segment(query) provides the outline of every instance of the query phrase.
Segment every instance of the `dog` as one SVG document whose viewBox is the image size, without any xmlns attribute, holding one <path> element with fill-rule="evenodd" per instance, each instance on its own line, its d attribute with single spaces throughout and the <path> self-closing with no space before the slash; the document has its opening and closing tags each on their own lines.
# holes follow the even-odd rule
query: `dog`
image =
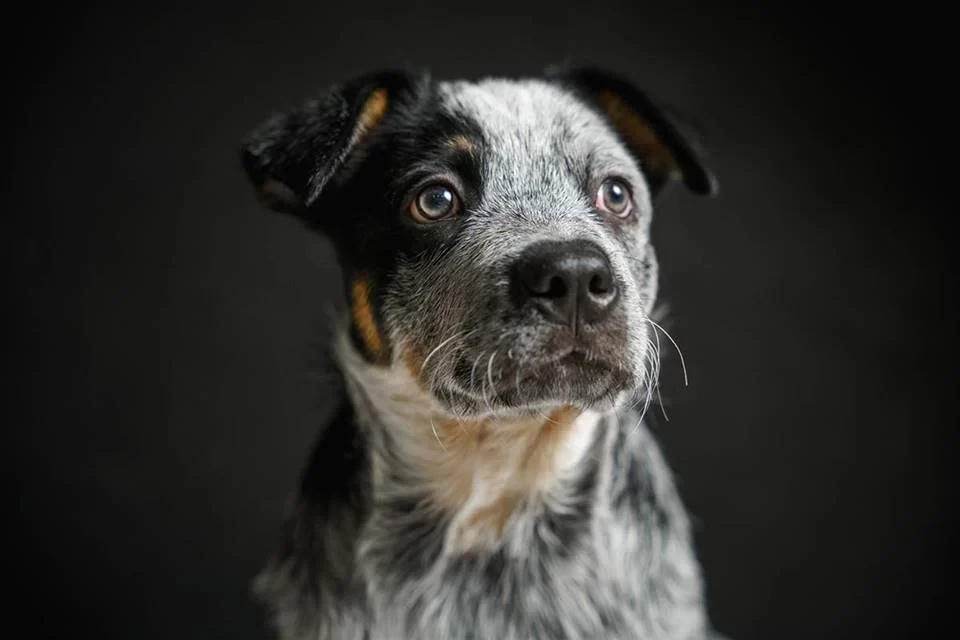
<svg viewBox="0 0 960 640">
<path fill-rule="evenodd" d="M 689 519 L 663 456 L 642 417 L 655 386 L 659 349 L 653 313 L 658 291 L 658 261 L 649 235 L 653 204 L 674 184 L 706 197 L 717 193 L 717 181 L 700 151 L 666 112 L 623 75 L 593 67 L 555 67 L 530 76 L 440 80 L 421 70 L 387 69 L 365 73 L 328 87 L 316 98 L 267 119 L 242 144 L 242 166 L 264 207 L 296 218 L 331 241 L 343 275 L 345 303 L 333 343 L 343 401 L 319 436 L 283 530 L 282 543 L 254 583 L 255 596 L 269 612 L 270 626 L 283 640 L 358 639 L 696 639 L 717 637 L 707 614 L 702 574 L 692 541 Z"/>
</svg>

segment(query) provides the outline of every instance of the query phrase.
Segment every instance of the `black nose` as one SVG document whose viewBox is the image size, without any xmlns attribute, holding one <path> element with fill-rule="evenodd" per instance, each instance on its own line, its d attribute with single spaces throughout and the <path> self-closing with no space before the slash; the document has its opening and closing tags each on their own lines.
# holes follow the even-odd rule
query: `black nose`
<svg viewBox="0 0 960 640">
<path fill-rule="evenodd" d="M 585 324 L 595 323 L 604 319 L 613 307 L 618 295 L 609 262 L 604 252 L 592 242 L 580 241 L 544 242 L 534 244 L 523 252 L 515 264 L 512 286 L 515 298 L 520 305 L 532 304 L 548 318 L 556 322 L 568 325 L 576 331 Z"/>
</svg>

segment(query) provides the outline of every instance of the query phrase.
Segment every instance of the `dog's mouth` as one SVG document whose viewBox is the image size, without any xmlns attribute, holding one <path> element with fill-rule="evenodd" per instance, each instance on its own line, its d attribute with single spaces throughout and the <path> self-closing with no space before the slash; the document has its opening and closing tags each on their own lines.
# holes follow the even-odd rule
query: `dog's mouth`
<svg viewBox="0 0 960 640">
<path fill-rule="evenodd" d="M 482 411 L 539 409 L 564 404 L 588 408 L 600 408 L 612 405 L 620 394 L 636 387 L 636 378 L 623 349 L 617 350 L 590 340 L 565 338 L 554 342 L 547 348 L 531 353 L 509 348 L 477 353 L 463 353 L 454 364 L 452 382 L 439 392 L 441 399 L 466 411 Z"/>
</svg>

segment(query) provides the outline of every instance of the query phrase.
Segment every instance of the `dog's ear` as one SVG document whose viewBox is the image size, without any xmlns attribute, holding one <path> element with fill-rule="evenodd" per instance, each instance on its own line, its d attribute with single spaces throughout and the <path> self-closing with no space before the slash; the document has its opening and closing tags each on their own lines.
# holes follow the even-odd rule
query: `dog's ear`
<svg viewBox="0 0 960 640">
<path fill-rule="evenodd" d="M 244 142 L 241 154 L 243 166 L 261 201 L 272 210 L 300 214 L 314 204 L 325 188 L 350 159 L 368 143 L 400 95 L 425 78 L 407 71 L 391 70 L 366 74 L 327 88 L 321 95 L 290 111 L 276 114 L 253 131 Z"/>
<path fill-rule="evenodd" d="M 573 68 L 551 67 L 546 72 L 547 77 L 564 85 L 592 104 L 608 119 L 637 159 L 650 185 L 654 197 L 673 181 L 679 181 L 695 194 L 713 196 L 718 192 L 717 180 L 705 164 L 703 156 L 679 130 L 676 125 L 654 101 L 627 79 L 605 70 L 588 67 Z"/>
</svg>

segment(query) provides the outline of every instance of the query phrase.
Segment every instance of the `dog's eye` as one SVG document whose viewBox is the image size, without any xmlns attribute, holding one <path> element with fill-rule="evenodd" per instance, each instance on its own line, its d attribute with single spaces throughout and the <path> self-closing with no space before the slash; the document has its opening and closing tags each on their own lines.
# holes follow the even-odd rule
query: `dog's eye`
<svg viewBox="0 0 960 640">
<path fill-rule="evenodd" d="M 623 181 L 611 178 L 604 181 L 601 185 L 598 191 L 596 201 L 596 207 L 601 210 L 608 212 L 619 217 L 626 217 L 631 213 L 633 206 L 631 194 L 629 189 Z"/>
<path fill-rule="evenodd" d="M 460 201 L 454 190 L 445 184 L 438 183 L 430 185 L 422 189 L 411 205 L 410 210 L 412 216 L 420 222 L 432 222 L 455 214 L 459 210 Z"/>
</svg>

